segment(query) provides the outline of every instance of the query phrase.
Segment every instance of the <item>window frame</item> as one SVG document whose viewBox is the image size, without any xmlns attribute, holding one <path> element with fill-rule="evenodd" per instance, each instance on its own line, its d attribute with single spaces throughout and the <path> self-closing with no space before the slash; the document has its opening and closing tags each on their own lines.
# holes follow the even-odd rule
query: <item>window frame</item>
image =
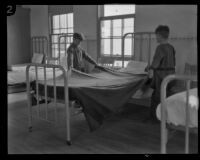
<svg viewBox="0 0 200 160">
<path fill-rule="evenodd" d="M 50 14 L 50 27 L 49 42 L 50 46 L 49 47 L 50 53 L 50 57 L 54 57 L 54 56 L 52 51 L 55 50 L 56 50 L 56 48 L 55 48 L 52 46 L 56 44 L 58 45 L 59 43 L 52 42 L 52 35 L 55 35 L 53 36 L 58 35 L 58 36 L 64 34 L 66 33 L 54 33 L 55 28 L 53 26 L 53 16 L 59 16 L 59 26 L 58 30 L 60 31 L 62 29 L 66 29 L 68 31 L 69 29 L 73 29 L 73 32 L 65 32 L 68 34 L 72 33 L 73 35 L 74 31 L 74 13 L 72 12 L 68 12 L 66 13 Z M 72 17 L 73 25 L 72 27 L 64 28 L 60 28 L 61 24 L 60 22 L 61 20 L 61 15 L 67 15 L 69 14 L 73 14 L 73 19 Z M 57 49 L 57 51 L 58 49 L 57 47 Z M 68 18 L 67 19 L 68 21 Z"/>
<path fill-rule="evenodd" d="M 102 21 L 109 20 L 111 21 L 111 24 L 113 20 L 121 19 L 123 21 L 128 18 L 133 18 L 134 23 L 133 24 L 133 31 L 134 33 L 135 25 L 135 21 L 136 15 L 135 13 L 131 14 L 115 15 L 117 16 L 111 15 L 113 16 L 102 16 L 100 15 L 100 11 L 103 11 L 104 13 L 104 6 L 99 6 L 98 9 L 98 29 L 97 27 L 98 33 L 98 56 L 97 54 L 98 59 L 100 58 L 104 58 L 118 60 L 122 60 L 122 52 L 121 55 L 113 55 L 112 50 L 110 51 L 112 52 L 108 55 L 103 54 L 101 53 L 102 51 L 101 42 L 103 38 L 102 37 L 102 29 L 101 27 Z M 132 58 L 132 56 L 125 56 L 124 59 L 125 61 L 133 59 Z M 122 32 L 124 28 L 124 22 L 122 22 Z M 122 40 L 123 34 L 120 39 Z M 112 47 L 112 44 L 110 44 L 111 49 Z M 111 42 L 113 43 L 113 39 Z M 110 39 L 113 37 L 108 38 Z M 113 28 L 112 29 L 113 31 Z M 122 45 L 121 46 L 122 48 Z"/>
</svg>

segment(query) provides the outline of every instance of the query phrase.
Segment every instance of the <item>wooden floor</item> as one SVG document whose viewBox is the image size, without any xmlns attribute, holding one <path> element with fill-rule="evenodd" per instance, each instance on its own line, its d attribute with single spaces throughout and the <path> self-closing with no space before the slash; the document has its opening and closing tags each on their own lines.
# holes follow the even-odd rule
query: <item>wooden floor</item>
<svg viewBox="0 0 200 160">
<path fill-rule="evenodd" d="M 65 140 L 65 135 L 64 122 L 60 116 L 61 120 L 57 126 L 41 121 L 34 119 L 33 128 L 33 132 L 28 132 L 28 122 L 27 109 L 26 94 L 23 92 L 21 93 L 8 94 L 8 153 L 11 154 L 155 154 L 160 153 L 160 125 L 158 124 L 145 123 L 141 121 L 148 115 L 148 108 L 140 106 L 127 105 L 122 112 L 113 116 L 106 120 L 100 128 L 94 132 L 90 132 L 86 121 L 83 114 L 71 117 L 71 131 L 72 145 L 70 146 L 66 145 Z M 168 153 L 184 153 L 184 133 L 179 131 L 169 140 L 167 148 Z M 198 135 L 190 135 L 190 153 L 197 153 L 198 149 Z M 63 114 L 62 104 L 58 110 L 59 114 Z"/>
</svg>

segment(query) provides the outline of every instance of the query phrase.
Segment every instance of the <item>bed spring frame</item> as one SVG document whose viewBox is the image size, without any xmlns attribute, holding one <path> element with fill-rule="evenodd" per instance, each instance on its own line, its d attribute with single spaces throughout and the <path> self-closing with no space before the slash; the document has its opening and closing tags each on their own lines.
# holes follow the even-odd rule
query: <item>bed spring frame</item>
<svg viewBox="0 0 200 160">
<path fill-rule="evenodd" d="M 186 115 L 185 124 L 186 122 L 185 129 L 185 153 L 189 154 L 189 125 L 188 127 L 189 119 L 189 102 L 188 104 L 189 98 L 189 93 L 190 85 L 191 81 L 197 81 L 197 76 L 193 76 L 177 75 L 169 75 L 162 81 L 161 88 L 161 152 L 162 154 L 166 154 L 167 137 L 168 131 L 166 127 L 166 114 L 165 116 L 166 108 L 166 103 L 165 105 L 166 97 L 166 89 L 168 84 L 173 80 L 181 80 L 186 81 L 186 105 L 185 107 Z"/>
</svg>

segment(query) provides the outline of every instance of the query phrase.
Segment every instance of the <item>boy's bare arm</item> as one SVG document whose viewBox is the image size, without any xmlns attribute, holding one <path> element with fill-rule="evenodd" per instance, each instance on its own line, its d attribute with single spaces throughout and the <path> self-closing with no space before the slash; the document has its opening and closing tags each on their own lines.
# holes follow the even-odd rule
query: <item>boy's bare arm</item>
<svg viewBox="0 0 200 160">
<path fill-rule="evenodd" d="M 83 50 L 83 56 L 87 61 L 96 66 L 98 66 L 97 62 L 89 55 Z"/>
</svg>

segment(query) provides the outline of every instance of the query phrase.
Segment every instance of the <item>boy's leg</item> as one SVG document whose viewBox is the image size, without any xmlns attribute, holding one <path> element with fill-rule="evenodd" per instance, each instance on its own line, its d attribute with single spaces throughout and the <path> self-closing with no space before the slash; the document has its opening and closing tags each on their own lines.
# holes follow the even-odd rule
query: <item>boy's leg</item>
<svg viewBox="0 0 200 160">
<path fill-rule="evenodd" d="M 150 116 L 152 119 L 153 120 L 157 121 L 158 120 L 156 116 L 156 111 L 157 107 L 160 102 L 160 97 L 159 93 L 155 90 L 154 91 L 151 98 L 150 114 Z"/>
</svg>

